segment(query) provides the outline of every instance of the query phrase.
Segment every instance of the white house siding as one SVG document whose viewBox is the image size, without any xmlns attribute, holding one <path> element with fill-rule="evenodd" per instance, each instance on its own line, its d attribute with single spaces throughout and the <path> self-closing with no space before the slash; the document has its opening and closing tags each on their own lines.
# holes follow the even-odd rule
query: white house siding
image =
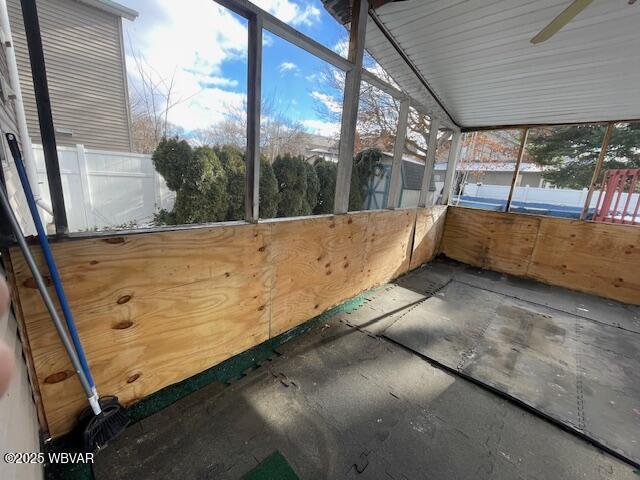
<svg viewBox="0 0 640 480">
<path fill-rule="evenodd" d="M 61 145 L 83 144 L 88 148 L 94 148 L 119 151 L 131 151 L 131 140 L 126 93 L 126 74 L 122 54 L 120 17 L 74 0 L 46 0 L 37 3 L 45 58 L 57 142 Z M 7 0 L 8 5 L 30 136 L 34 143 L 41 143 L 28 52 L 19 0 Z M 69 130 L 71 135 L 60 133 Z"/>
</svg>

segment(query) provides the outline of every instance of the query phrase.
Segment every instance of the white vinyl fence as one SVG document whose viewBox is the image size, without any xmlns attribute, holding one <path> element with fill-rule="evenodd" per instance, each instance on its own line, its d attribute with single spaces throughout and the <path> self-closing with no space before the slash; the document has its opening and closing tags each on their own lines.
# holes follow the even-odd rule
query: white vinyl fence
<svg viewBox="0 0 640 480">
<path fill-rule="evenodd" d="M 546 188 L 523 186 L 519 186 L 514 189 L 513 201 L 534 204 L 545 204 L 570 207 L 577 207 L 582 208 L 586 200 L 588 192 L 586 188 L 581 190 L 557 188 Z M 491 199 L 507 199 L 510 186 L 466 184 L 464 188 L 463 195 L 467 196 Z M 597 203 L 600 190 L 595 190 L 590 203 L 590 208 L 595 208 Z M 638 194 L 633 194 L 631 202 L 633 206 L 638 200 Z M 622 205 L 626 200 L 627 194 L 623 193 L 621 200 Z"/>
<path fill-rule="evenodd" d="M 85 149 L 82 144 L 75 147 L 58 146 L 58 152 L 68 223 L 70 232 L 89 231 L 108 228 L 121 228 L 148 225 L 153 219 L 153 215 L 162 208 L 171 209 L 176 195 L 168 189 L 164 180 L 154 169 L 150 155 L 122 152 Z M 33 145 L 40 187 L 43 197 L 50 202 L 43 150 L 41 145 Z"/>
</svg>

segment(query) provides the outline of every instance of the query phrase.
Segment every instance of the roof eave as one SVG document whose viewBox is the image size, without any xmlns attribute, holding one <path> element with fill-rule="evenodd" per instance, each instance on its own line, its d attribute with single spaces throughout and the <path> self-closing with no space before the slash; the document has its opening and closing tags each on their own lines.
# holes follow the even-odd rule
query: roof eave
<svg viewBox="0 0 640 480">
<path fill-rule="evenodd" d="M 111 0 L 76 0 L 83 3 L 112 14 L 126 19 L 132 21 L 138 17 L 139 13 L 136 11 L 118 3 Z"/>
</svg>

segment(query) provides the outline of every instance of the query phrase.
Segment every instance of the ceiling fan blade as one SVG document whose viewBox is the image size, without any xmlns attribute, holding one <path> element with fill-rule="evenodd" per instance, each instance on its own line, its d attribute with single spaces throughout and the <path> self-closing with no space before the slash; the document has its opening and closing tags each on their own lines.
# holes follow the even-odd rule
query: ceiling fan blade
<svg viewBox="0 0 640 480">
<path fill-rule="evenodd" d="M 553 20 L 542 30 L 530 40 L 532 44 L 537 44 L 546 41 L 554 35 L 567 24 L 583 10 L 592 3 L 593 0 L 574 0 L 570 5 Z"/>
</svg>

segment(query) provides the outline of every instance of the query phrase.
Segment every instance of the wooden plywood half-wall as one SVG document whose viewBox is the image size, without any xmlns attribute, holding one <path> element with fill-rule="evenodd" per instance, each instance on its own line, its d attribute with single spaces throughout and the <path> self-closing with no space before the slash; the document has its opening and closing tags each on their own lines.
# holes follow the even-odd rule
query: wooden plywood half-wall
<svg viewBox="0 0 640 480">
<path fill-rule="evenodd" d="M 560 286 L 632 304 L 640 304 L 640 226 L 618 225 L 539 216 L 487 211 L 460 207 L 450 207 L 447 212 L 441 250 L 446 256 L 471 265 L 530 278 L 546 283 Z"/>
<path fill-rule="evenodd" d="M 410 268 L 412 270 L 432 260 L 438 252 L 444 229 L 447 206 L 434 206 L 430 208 L 419 208 L 417 211 L 416 223 Z"/>
<path fill-rule="evenodd" d="M 408 271 L 415 224 L 417 218 L 421 237 L 431 238 L 428 209 L 403 209 L 393 211 L 359 212 L 345 215 L 271 221 L 257 224 L 223 225 L 200 228 L 66 241 L 53 244 L 53 250 L 96 383 L 103 394 L 115 394 L 127 405 L 171 384 L 181 381 L 307 320 L 362 291 L 374 287 Z M 10 254 L 23 324 L 28 338 L 49 432 L 55 437 L 68 431 L 86 402 L 21 254 L 13 248 Z M 418 251 L 426 258 L 434 255 L 438 246 L 432 241 Z M 38 247 L 32 249 L 41 267 L 45 271 Z"/>
</svg>

